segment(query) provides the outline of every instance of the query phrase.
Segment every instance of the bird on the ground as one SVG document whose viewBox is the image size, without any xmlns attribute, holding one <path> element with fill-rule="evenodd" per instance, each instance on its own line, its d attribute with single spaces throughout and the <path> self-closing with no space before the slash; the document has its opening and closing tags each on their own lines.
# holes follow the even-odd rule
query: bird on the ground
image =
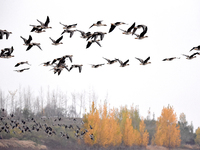
<svg viewBox="0 0 200 150">
<path fill-rule="evenodd" d="M 150 59 L 150 57 L 146 58 L 145 60 L 135 57 L 137 59 L 142 63 L 139 65 L 144 65 L 152 63 L 147 61 L 151 60 Z"/>
<path fill-rule="evenodd" d="M 62 44 L 64 43 L 60 42 L 63 38 L 63 36 L 62 36 L 56 40 L 54 40 L 50 37 L 49 37 L 52 41 L 53 42 L 52 45 L 57 45 Z"/>
<path fill-rule="evenodd" d="M 98 26 L 96 27 L 103 26 L 108 26 L 106 24 L 102 24 L 102 22 L 103 20 L 99 21 L 98 21 L 90 26 L 90 28 L 94 26 Z"/>
</svg>

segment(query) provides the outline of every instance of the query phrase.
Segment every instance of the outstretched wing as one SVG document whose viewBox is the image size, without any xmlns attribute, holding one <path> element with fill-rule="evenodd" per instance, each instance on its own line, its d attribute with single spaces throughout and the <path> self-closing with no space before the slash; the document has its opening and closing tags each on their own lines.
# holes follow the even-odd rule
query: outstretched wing
<svg viewBox="0 0 200 150">
<path fill-rule="evenodd" d="M 59 43 L 63 38 L 63 36 L 62 36 L 56 40 L 56 43 Z"/>
<path fill-rule="evenodd" d="M 142 64 L 143 62 L 143 60 L 139 58 L 135 57 L 138 61 L 139 60 Z"/>
<path fill-rule="evenodd" d="M 127 32 L 131 32 L 131 31 L 135 26 L 135 21 L 132 26 L 128 28 Z"/>
<path fill-rule="evenodd" d="M 109 33 L 113 31 L 115 29 L 116 25 L 112 24 L 111 25 L 111 26 L 109 30 Z"/>
</svg>

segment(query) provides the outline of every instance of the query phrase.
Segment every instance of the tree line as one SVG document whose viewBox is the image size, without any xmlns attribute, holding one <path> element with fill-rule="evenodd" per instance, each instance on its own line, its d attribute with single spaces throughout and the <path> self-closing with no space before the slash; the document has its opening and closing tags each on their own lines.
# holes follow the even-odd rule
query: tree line
<svg viewBox="0 0 200 150">
<path fill-rule="evenodd" d="M 196 144 L 200 145 L 200 127 L 193 133 L 193 125 L 187 123 L 186 116 L 184 113 L 180 113 L 179 120 L 172 106 L 163 107 L 160 117 L 155 119 L 154 114 L 152 120 L 150 110 L 148 110 L 148 114 L 146 118 L 140 117 L 138 106 L 131 105 L 130 108 L 127 106 L 122 106 L 119 108 L 110 108 L 109 104 L 105 101 L 103 105 L 97 105 L 97 96 L 94 91 L 88 96 L 86 92 L 80 93 L 70 93 L 70 97 L 69 95 L 58 90 L 47 91 L 46 96 L 41 88 L 39 96 L 34 97 L 33 93 L 30 88 L 21 90 L 13 91 L 6 95 L 1 89 L 0 92 L 0 108 L 5 108 L 6 112 L 12 114 L 17 117 L 29 118 L 31 117 L 40 118 L 43 116 L 48 117 L 57 116 L 65 118 L 82 118 L 83 122 L 83 128 L 90 129 L 85 135 L 83 139 L 73 140 L 86 146 L 95 147 L 102 147 L 107 148 L 124 146 L 125 147 L 140 147 L 144 148 L 148 145 L 155 145 L 164 146 L 170 148 L 178 147 L 184 144 Z M 89 112 L 85 111 L 89 106 Z"/>
</svg>

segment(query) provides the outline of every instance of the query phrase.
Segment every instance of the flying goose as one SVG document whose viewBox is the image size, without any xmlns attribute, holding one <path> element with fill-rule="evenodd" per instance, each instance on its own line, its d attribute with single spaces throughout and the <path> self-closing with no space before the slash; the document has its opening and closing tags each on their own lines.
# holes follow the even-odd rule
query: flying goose
<svg viewBox="0 0 200 150">
<path fill-rule="evenodd" d="M 200 44 L 199 46 L 194 47 L 189 51 L 196 50 L 200 50 Z"/>
<path fill-rule="evenodd" d="M 96 27 L 103 26 L 108 26 L 106 24 L 102 24 L 102 22 L 103 20 L 99 21 L 97 21 L 97 22 L 90 26 L 90 28 L 94 26 L 98 26 Z"/>
<path fill-rule="evenodd" d="M 7 35 L 6 36 L 6 39 L 8 39 L 10 34 L 11 34 L 13 33 L 6 30 L 3 30 L 3 34 Z"/>
<path fill-rule="evenodd" d="M 30 32 L 40 33 L 45 32 L 46 32 L 42 26 L 40 25 L 29 25 L 33 27 L 31 31 Z"/>
<path fill-rule="evenodd" d="M 84 65 L 77 65 L 75 64 L 71 66 L 69 70 L 70 72 L 72 68 L 79 68 L 79 72 L 80 74 L 82 70 L 82 66 Z"/>
<path fill-rule="evenodd" d="M 150 59 L 150 57 L 149 57 L 144 60 L 143 60 L 139 58 L 134 57 L 137 59 L 142 63 L 139 65 L 144 65 L 152 63 L 147 61 L 151 60 Z"/>
<path fill-rule="evenodd" d="M 50 21 L 49 16 L 47 16 L 45 23 L 42 22 L 37 19 L 37 21 L 42 25 L 40 26 L 44 29 L 51 28 L 53 27 L 48 27 L 48 25 Z"/>
<path fill-rule="evenodd" d="M 25 37 L 19 36 L 24 40 L 24 44 L 22 45 L 29 45 L 32 39 L 32 36 L 30 34 L 28 39 L 23 38 Z"/>
<path fill-rule="evenodd" d="M 129 59 L 124 62 L 120 61 L 122 60 L 116 59 L 120 64 L 120 67 L 124 67 L 130 65 L 128 64 L 129 60 Z"/>
<path fill-rule="evenodd" d="M 133 34 L 137 36 L 135 39 L 143 39 L 149 37 L 144 35 L 146 34 L 148 29 L 146 25 L 139 25 L 138 24 L 137 29 L 142 27 L 143 29 L 143 30 L 139 35 L 134 33 L 133 31 Z"/>
<path fill-rule="evenodd" d="M 181 55 L 188 57 L 185 59 L 189 59 L 189 60 L 197 57 L 194 55 L 200 55 L 200 53 L 196 52 L 196 53 L 191 54 L 193 55 L 187 55 L 183 54 Z"/>
<path fill-rule="evenodd" d="M 91 36 L 92 35 L 91 32 L 87 32 L 87 33 L 83 31 L 79 30 L 75 30 L 78 31 L 81 33 L 81 38 L 87 38 Z"/>
<path fill-rule="evenodd" d="M 161 61 L 171 61 L 175 59 L 181 59 L 176 57 L 172 57 L 170 58 L 166 58 Z"/>
<path fill-rule="evenodd" d="M 112 64 L 118 61 L 116 59 L 112 60 L 102 57 L 106 60 L 107 60 L 108 63 L 106 64 Z"/>
<path fill-rule="evenodd" d="M 70 38 L 71 38 L 76 30 L 69 30 L 68 29 L 64 30 L 61 34 L 61 35 L 65 33 L 70 33 Z"/>
<path fill-rule="evenodd" d="M 92 66 L 92 68 L 97 68 L 105 64 L 91 64 Z"/>
<path fill-rule="evenodd" d="M 135 27 L 135 22 L 134 22 L 131 27 L 130 26 L 127 30 L 119 29 L 124 32 L 121 34 L 125 34 L 128 35 L 132 33 L 132 29 L 136 28 Z"/>
<path fill-rule="evenodd" d="M 100 36 L 100 40 L 103 40 L 105 34 L 108 34 L 104 32 L 94 32 L 94 33 L 90 35 L 87 39 L 88 41 L 90 38 L 95 40 L 96 42 L 97 37 Z"/>
<path fill-rule="evenodd" d="M 62 36 L 56 40 L 54 40 L 50 37 L 49 37 L 52 41 L 53 42 L 52 45 L 57 45 L 62 44 L 64 43 L 60 42 L 63 38 L 63 36 Z"/>
<path fill-rule="evenodd" d="M 111 23 L 110 30 L 109 28 L 109 33 L 113 31 L 116 27 L 117 26 L 124 24 L 127 24 L 123 22 L 114 22 L 116 23 Z"/>
<path fill-rule="evenodd" d="M 27 62 L 29 61 L 24 61 L 26 62 L 20 62 L 15 65 L 15 67 L 18 67 L 19 65 L 26 64 L 31 65 Z"/>
<path fill-rule="evenodd" d="M 69 29 L 74 28 L 78 25 L 76 24 L 68 25 L 62 24 L 60 21 L 60 24 L 64 26 L 63 29 Z"/>
<path fill-rule="evenodd" d="M 101 48 L 101 46 L 99 42 L 101 40 L 91 40 L 90 42 L 89 40 L 86 46 L 86 49 L 90 47 L 92 44 L 92 43 L 96 42 Z"/>
<path fill-rule="evenodd" d="M 2 49 L 0 54 L 0 58 L 10 58 L 15 56 L 10 54 L 12 54 L 14 50 L 13 46 L 10 48 L 6 48 Z"/>
<path fill-rule="evenodd" d="M 37 46 L 41 51 L 43 49 L 40 47 L 40 43 L 30 43 L 26 50 L 26 51 L 30 50 L 33 46 Z"/>
<path fill-rule="evenodd" d="M 26 70 L 29 70 L 31 68 L 23 68 L 25 69 L 15 70 L 13 71 L 22 72 Z"/>
</svg>

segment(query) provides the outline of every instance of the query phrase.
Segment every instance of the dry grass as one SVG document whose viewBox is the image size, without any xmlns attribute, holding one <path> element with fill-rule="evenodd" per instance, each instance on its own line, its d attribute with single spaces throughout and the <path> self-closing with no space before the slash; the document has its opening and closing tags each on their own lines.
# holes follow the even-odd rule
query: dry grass
<svg viewBox="0 0 200 150">
<path fill-rule="evenodd" d="M 37 144 L 34 142 L 29 140 L 25 141 L 26 140 L 20 140 L 13 138 L 9 139 L 1 139 L 0 142 L 0 149 L 3 148 L 23 148 L 28 149 L 43 150 L 47 150 L 47 147 L 45 145 L 41 145 Z"/>
</svg>

